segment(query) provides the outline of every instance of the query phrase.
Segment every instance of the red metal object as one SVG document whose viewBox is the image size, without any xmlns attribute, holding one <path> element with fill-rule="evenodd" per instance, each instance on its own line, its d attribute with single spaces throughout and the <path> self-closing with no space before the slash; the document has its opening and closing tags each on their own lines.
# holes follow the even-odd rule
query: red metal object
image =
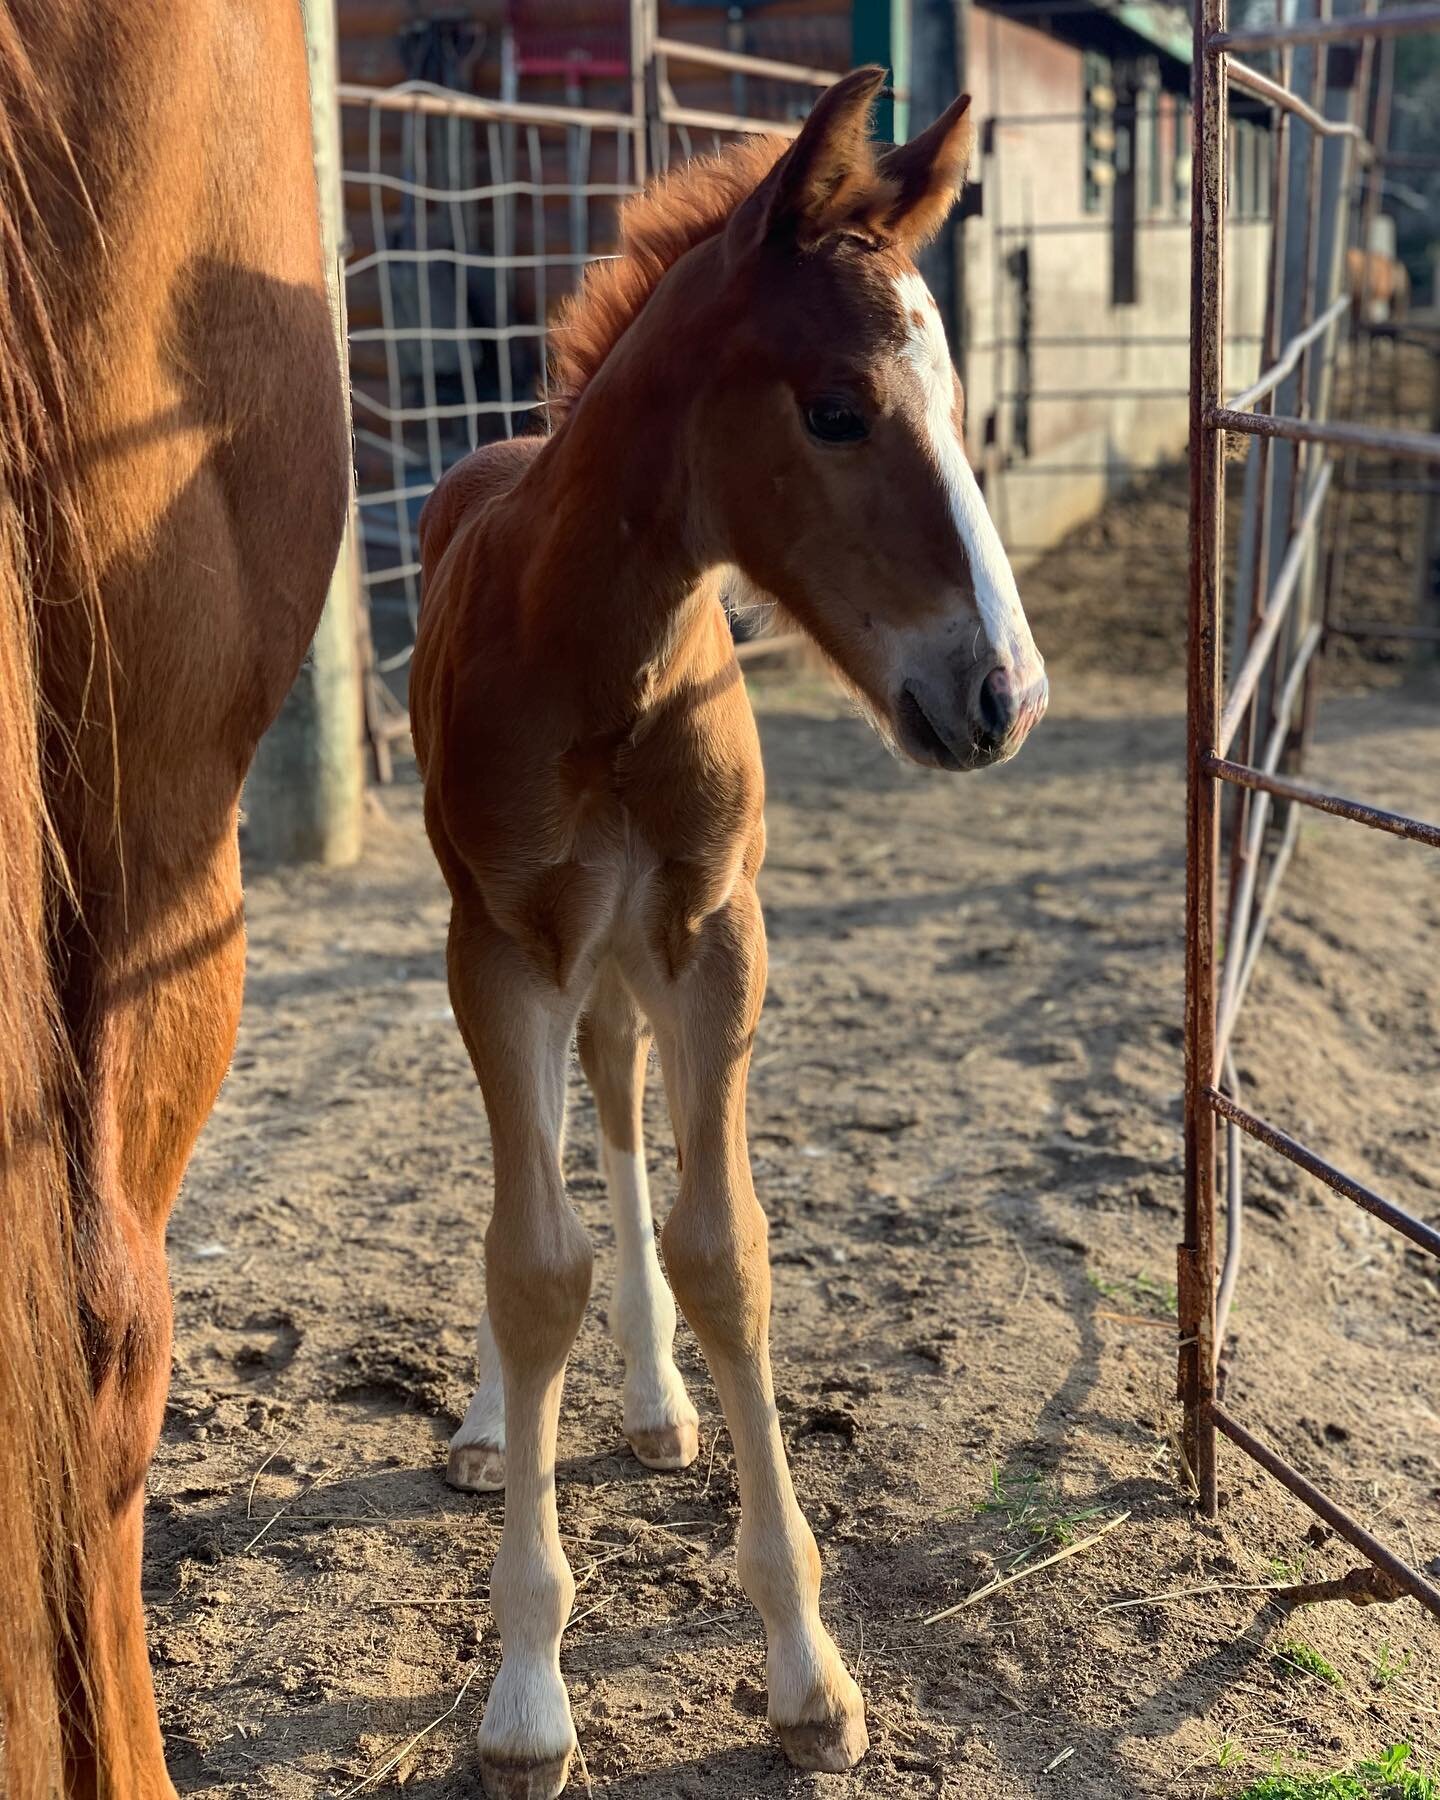
<svg viewBox="0 0 1440 1800">
<path fill-rule="evenodd" d="M 586 81 L 628 81 L 630 72 L 629 18 L 626 0 L 517 0 L 513 0 L 508 11 L 518 77 L 557 77 L 574 84 Z"/>
<path fill-rule="evenodd" d="M 1216 1432 L 1264 1467 L 1366 1557 L 1371 1566 L 1309 1597 L 1348 1597 L 1363 1603 L 1409 1595 L 1440 1618 L 1440 1591 L 1218 1404 L 1224 1322 L 1241 1266 L 1242 1144 L 1249 1137 L 1290 1160 L 1432 1255 L 1440 1256 L 1440 1233 L 1239 1103 L 1229 1047 L 1295 840 L 1300 806 L 1438 848 L 1440 827 L 1311 786 L 1293 777 L 1308 735 L 1314 674 L 1344 556 L 1343 532 L 1329 559 L 1324 620 L 1311 617 L 1305 571 L 1332 485 L 1331 451 L 1343 450 L 1349 479 L 1361 450 L 1440 465 L 1440 436 L 1308 416 L 1316 386 L 1306 379 L 1313 359 L 1328 357 L 1346 302 L 1338 300 L 1316 315 L 1322 136 L 1348 140 L 1354 161 L 1369 164 L 1351 238 L 1365 241 L 1388 134 L 1393 58 L 1383 43 L 1374 114 L 1377 157 L 1356 122 L 1323 117 L 1322 52 L 1316 51 L 1309 101 L 1291 90 L 1288 55 L 1277 80 L 1228 61 L 1227 49 L 1360 41 L 1368 97 L 1369 43 L 1408 30 L 1440 29 L 1440 6 L 1358 15 L 1330 19 L 1328 0 L 1319 0 L 1316 18 L 1291 25 L 1227 32 L 1224 0 L 1199 0 L 1195 22 L 1191 235 L 1190 544 L 1188 678 L 1184 1237 L 1179 1248 L 1180 1391 L 1185 1413 L 1183 1445 L 1205 1513 L 1216 1516 Z M 1297 125 L 1311 129 L 1305 173 L 1300 322 L 1285 345 L 1275 345 L 1275 306 L 1267 313 L 1264 374 L 1229 407 L 1223 401 L 1226 98 L 1231 82 L 1259 95 L 1289 119 L 1288 157 Z M 1267 483 L 1260 484 L 1248 644 L 1222 711 L 1224 565 L 1222 440 L 1230 430 L 1308 447 L 1309 463 L 1295 462 L 1284 556 L 1271 589 L 1264 591 Z M 1226 1121 L 1229 1240 L 1217 1297 L 1217 1121 Z M 1225 816 L 1230 880 L 1223 992 L 1216 964 L 1224 788 L 1239 796 Z M 1298 367 L 1296 416 L 1257 410 Z M 1339 626 L 1337 632 L 1430 641 L 1428 628 Z M 1250 761 L 1263 694 L 1269 722 L 1260 766 Z M 1266 830 L 1277 806 L 1283 828 L 1267 860 Z M 1285 206 L 1274 210 L 1276 241 L 1286 232 Z M 1238 740 L 1244 761 L 1225 753 Z"/>
</svg>

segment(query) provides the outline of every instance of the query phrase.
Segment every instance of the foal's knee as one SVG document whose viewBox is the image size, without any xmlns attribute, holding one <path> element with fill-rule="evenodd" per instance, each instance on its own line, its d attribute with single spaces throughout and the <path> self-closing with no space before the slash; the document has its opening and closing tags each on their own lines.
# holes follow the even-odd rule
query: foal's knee
<svg viewBox="0 0 1440 1800">
<path fill-rule="evenodd" d="M 558 1194 L 541 1203 L 498 1211 L 486 1234 L 487 1305 L 492 1329 L 503 1356 L 540 1365 L 548 1374 L 561 1368 L 582 1320 L 591 1285 L 593 1254 L 588 1237 L 567 1201 Z"/>
<path fill-rule="evenodd" d="M 667 1269 L 678 1304 L 698 1336 L 709 1346 L 740 1352 L 762 1343 L 768 1326 L 770 1291 L 767 1220 L 755 1199 L 721 1207 L 682 1194 L 660 1236 Z"/>
</svg>

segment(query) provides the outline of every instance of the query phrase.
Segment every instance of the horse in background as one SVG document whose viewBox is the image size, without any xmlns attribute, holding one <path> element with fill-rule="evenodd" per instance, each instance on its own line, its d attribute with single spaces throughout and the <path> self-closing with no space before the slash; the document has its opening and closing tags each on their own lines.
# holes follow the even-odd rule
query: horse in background
<svg viewBox="0 0 1440 1800">
<path fill-rule="evenodd" d="M 164 1254 L 165 1219 L 228 1062 L 240 1009 L 244 948 L 236 808 L 247 765 L 294 676 L 322 605 L 344 517 L 348 462 L 342 389 L 321 257 L 301 12 L 289 0 L 0 0 L 0 1436 L 1 1787 L 10 1800 L 156 1800 L 171 1796 L 146 1653 L 140 1579 L 144 1477 L 160 1428 L 170 1366 L 171 1309 Z"/>
<path fill-rule="evenodd" d="M 765 984 L 765 935 L 755 883 L 764 848 L 761 748 L 719 594 L 732 566 L 818 643 L 897 750 L 932 770 L 975 770 L 1012 756 L 1045 709 L 1048 689 L 1005 554 L 962 446 L 960 394 L 937 309 L 912 259 L 949 212 L 972 149 L 966 97 L 911 143 L 875 155 L 867 129 L 882 70 L 846 76 L 821 96 L 793 146 L 762 140 L 677 169 L 624 209 L 621 257 L 591 269 L 561 324 L 554 432 L 472 452 L 436 488 L 421 523 L 425 586 L 410 701 L 430 836 L 451 892 L 449 991 L 490 1115 L 496 1197 L 486 1240 L 487 1311 L 479 1326 L 479 1385 L 449 1454 L 452 1484 L 505 1491 L 504 1525 L 490 1590 L 503 1653 L 479 1732 L 482 1783 L 495 1800 L 554 1800 L 577 1744 L 558 1653 L 575 1588 L 559 1539 L 555 1491 L 556 1428 L 565 1363 L 591 1288 L 591 1246 L 566 1196 L 562 1165 L 567 1063 L 574 1036 L 595 1095 L 620 1262 L 612 1319 L 625 1361 L 623 1431 L 642 1463 L 675 1470 L 697 1455 L 697 1418 L 671 1354 L 676 1310 L 656 1253 L 640 1120 L 650 1034 L 657 1036 L 680 1168 L 679 1195 L 662 1233 L 667 1273 L 711 1367 L 735 1448 L 742 1508 L 737 1571 L 766 1625 L 769 1714 L 792 1763 L 843 1771 L 867 1749 L 863 1699 L 820 1618 L 820 1559 L 787 1470 L 768 1355 L 770 1271 L 745 1137 L 745 1082 Z"/>
<path fill-rule="evenodd" d="M 1403 318 L 1409 310 L 1410 286 L 1408 270 L 1400 260 L 1378 251 L 1366 251 L 1352 247 L 1346 251 L 1346 280 L 1354 317 L 1366 323 L 1382 323 Z"/>
</svg>

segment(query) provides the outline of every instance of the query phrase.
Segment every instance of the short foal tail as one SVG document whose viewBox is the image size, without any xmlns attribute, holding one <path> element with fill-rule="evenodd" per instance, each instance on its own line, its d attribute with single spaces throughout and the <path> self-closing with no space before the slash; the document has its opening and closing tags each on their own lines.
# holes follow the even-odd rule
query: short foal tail
<svg viewBox="0 0 1440 1800">
<path fill-rule="evenodd" d="M 77 1283 L 79 1255 L 66 1147 L 66 1114 L 77 1082 L 65 1045 L 52 948 L 57 912 L 68 896 L 68 874 L 46 788 L 49 775 L 66 752 L 64 731 L 43 707 L 41 627 L 46 566 L 59 543 L 74 553 L 79 532 L 68 490 L 68 436 L 62 379 L 64 358 L 52 334 L 34 262 L 43 231 L 21 149 L 53 115 L 36 81 L 6 0 L 0 0 L 0 486 L 0 1719 L 0 1790 L 11 1800 L 47 1800 L 63 1788 L 63 1764 L 77 1747 L 65 1721 L 96 1714 L 85 1698 L 104 1682 L 83 1651 L 83 1607 L 87 1554 L 103 1524 L 104 1508 L 90 1431 L 91 1395 Z"/>
</svg>

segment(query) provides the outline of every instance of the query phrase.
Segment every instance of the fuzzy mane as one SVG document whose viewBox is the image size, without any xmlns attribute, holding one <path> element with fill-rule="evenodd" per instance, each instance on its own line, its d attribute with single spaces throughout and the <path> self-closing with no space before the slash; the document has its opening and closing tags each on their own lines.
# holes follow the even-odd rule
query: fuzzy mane
<svg viewBox="0 0 1440 1800">
<path fill-rule="evenodd" d="M 692 248 L 721 232 L 738 206 L 753 192 L 789 147 L 787 139 L 768 135 L 751 137 L 712 156 L 688 160 L 655 179 L 621 207 L 619 256 L 590 264 L 576 292 L 565 301 L 554 328 L 549 397 L 552 422 L 558 426 L 642 309 L 666 273 Z"/>
</svg>

